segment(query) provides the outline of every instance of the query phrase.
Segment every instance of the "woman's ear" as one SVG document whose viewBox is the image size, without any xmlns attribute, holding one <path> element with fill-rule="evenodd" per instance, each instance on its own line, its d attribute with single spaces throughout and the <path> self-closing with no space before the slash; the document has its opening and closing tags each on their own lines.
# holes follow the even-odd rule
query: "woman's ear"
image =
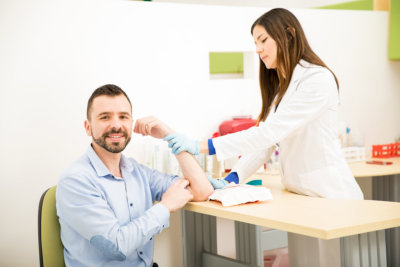
<svg viewBox="0 0 400 267">
<path fill-rule="evenodd" d="M 295 28 L 289 26 L 289 27 L 286 28 L 286 30 L 289 36 L 289 39 L 295 38 Z"/>
</svg>

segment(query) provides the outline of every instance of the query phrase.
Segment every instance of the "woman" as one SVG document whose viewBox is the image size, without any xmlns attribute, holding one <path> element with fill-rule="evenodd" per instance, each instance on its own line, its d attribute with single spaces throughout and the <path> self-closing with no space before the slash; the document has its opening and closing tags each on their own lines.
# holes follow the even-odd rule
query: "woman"
<svg viewBox="0 0 400 267">
<path fill-rule="evenodd" d="M 290 191 L 300 194 L 317 197 L 363 199 L 363 195 L 350 170 L 342 154 L 337 132 L 338 92 L 339 88 L 336 76 L 310 48 L 300 23 L 292 13 L 285 9 L 277 8 L 269 11 L 256 20 L 252 26 L 251 31 L 260 60 L 260 71 L 259 78 L 262 100 L 262 107 L 258 120 L 260 125 L 247 130 L 201 142 L 191 140 L 180 134 L 167 135 L 164 139 L 170 142 L 169 146 L 173 148 L 173 153 L 178 154 L 183 150 L 194 154 L 202 153 L 215 154 L 220 161 L 240 154 L 242 157 L 225 180 L 212 180 L 214 187 L 219 188 L 232 181 L 238 183 L 252 174 L 267 161 L 272 151 L 278 146 L 283 177 L 281 182 Z"/>
</svg>

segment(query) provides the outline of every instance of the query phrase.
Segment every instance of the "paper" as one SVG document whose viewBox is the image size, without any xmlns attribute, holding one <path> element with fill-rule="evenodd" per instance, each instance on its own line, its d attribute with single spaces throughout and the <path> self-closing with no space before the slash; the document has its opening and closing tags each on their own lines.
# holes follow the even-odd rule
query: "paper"
<svg viewBox="0 0 400 267">
<path fill-rule="evenodd" d="M 271 194 L 270 190 L 265 187 L 261 186 L 253 186 L 245 184 L 239 184 L 231 183 L 224 188 L 215 190 L 213 194 L 208 198 L 211 200 L 216 200 L 221 202 L 223 206 L 230 206 L 237 205 L 250 202 L 260 201 L 273 200 L 272 194 Z"/>
</svg>

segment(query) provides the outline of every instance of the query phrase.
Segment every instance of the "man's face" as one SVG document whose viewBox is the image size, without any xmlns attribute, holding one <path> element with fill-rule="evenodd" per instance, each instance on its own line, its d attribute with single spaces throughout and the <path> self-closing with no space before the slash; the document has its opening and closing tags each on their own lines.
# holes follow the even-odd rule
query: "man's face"
<svg viewBox="0 0 400 267">
<path fill-rule="evenodd" d="M 92 104 L 89 116 L 89 120 L 85 120 L 85 128 L 88 136 L 92 136 L 94 146 L 98 146 L 112 153 L 119 153 L 125 149 L 131 138 L 132 134 L 132 129 L 133 123 L 131 111 L 131 106 L 127 99 L 124 95 L 110 96 L 103 95 L 95 98 Z"/>
</svg>

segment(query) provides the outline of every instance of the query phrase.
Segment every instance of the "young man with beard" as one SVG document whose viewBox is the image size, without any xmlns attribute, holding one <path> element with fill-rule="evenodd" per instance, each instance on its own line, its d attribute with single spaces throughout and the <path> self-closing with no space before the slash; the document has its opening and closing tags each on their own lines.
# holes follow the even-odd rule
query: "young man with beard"
<svg viewBox="0 0 400 267">
<path fill-rule="evenodd" d="M 130 141 L 133 129 L 132 110 L 131 102 L 125 92 L 117 86 L 109 84 L 96 89 L 88 101 L 87 112 L 87 119 L 84 124 L 87 135 L 92 137 L 92 142 L 86 153 L 75 162 L 61 175 L 56 194 L 57 213 L 61 227 L 61 237 L 64 247 L 64 256 L 66 266 L 153 266 L 153 237 L 169 225 L 170 213 L 182 207 L 190 200 L 205 200 L 214 191 L 196 160 L 191 154 L 185 152 L 176 156 L 185 178 L 164 174 L 148 168 L 125 156 L 121 153 Z M 153 116 L 137 120 L 135 132 L 161 138 L 174 131 Z M 152 205 L 155 200 L 160 202 Z"/>
</svg>

